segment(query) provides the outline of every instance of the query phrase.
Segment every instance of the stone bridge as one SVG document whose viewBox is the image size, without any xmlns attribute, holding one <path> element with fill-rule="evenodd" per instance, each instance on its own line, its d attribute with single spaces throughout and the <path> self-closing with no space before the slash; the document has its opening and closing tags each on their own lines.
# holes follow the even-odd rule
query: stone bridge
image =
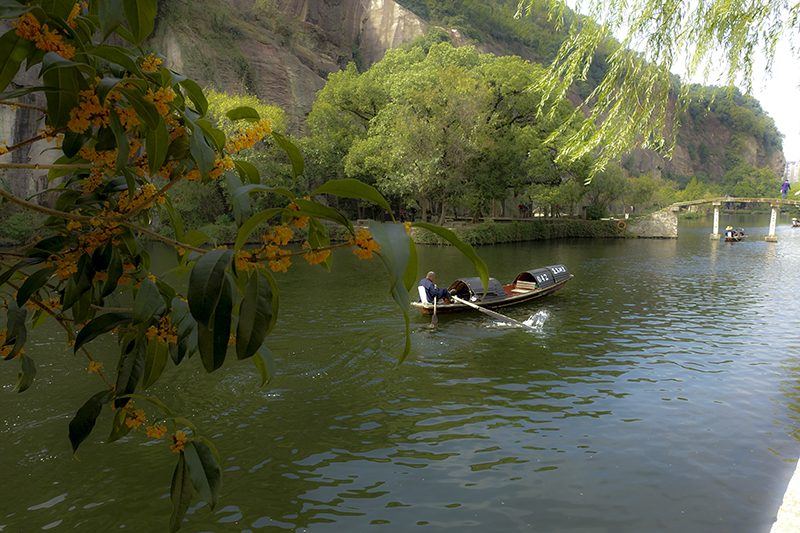
<svg viewBox="0 0 800 533">
<path fill-rule="evenodd" d="M 686 207 L 707 204 L 712 204 L 714 208 L 714 212 L 713 229 L 709 239 L 720 239 L 719 224 L 719 219 L 720 209 L 723 204 L 749 203 L 766 203 L 771 205 L 771 214 L 769 232 L 765 240 L 768 242 L 777 242 L 777 237 L 775 231 L 777 216 L 781 206 L 800 206 L 800 200 L 794 200 L 778 198 L 744 198 L 723 197 L 717 198 L 675 203 L 670 208 L 674 213 L 677 218 L 677 211 L 682 207 Z"/>
</svg>

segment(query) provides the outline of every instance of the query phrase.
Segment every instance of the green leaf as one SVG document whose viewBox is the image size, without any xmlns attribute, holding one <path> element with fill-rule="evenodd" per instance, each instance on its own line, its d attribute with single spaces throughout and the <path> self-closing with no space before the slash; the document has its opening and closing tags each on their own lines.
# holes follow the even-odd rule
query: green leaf
<svg viewBox="0 0 800 533">
<path fill-rule="evenodd" d="M 159 378 L 165 367 L 169 356 L 169 351 L 168 344 L 161 342 L 156 339 L 152 339 L 147 342 L 147 347 L 142 380 L 142 388 L 146 389 L 155 382 Z"/>
<path fill-rule="evenodd" d="M 116 246 L 111 246 L 111 256 L 107 272 L 107 279 L 103 287 L 101 294 L 101 298 L 104 298 L 114 292 L 117 286 L 119 280 L 124 272 L 124 268 L 120 252 Z"/>
<path fill-rule="evenodd" d="M 228 347 L 231 327 L 231 316 L 233 305 L 231 288 L 227 276 L 222 275 L 223 281 L 218 301 L 212 317 L 211 327 L 198 322 L 198 341 L 201 360 L 207 372 L 213 372 L 223 365 Z"/>
<path fill-rule="evenodd" d="M 0 4 L 0 19 L 6 19 L 17 18 L 23 14 L 31 10 L 30 6 L 21 4 L 13 0 L 3 0 Z M 4 98 L 0 98 L 1 101 Z"/>
<path fill-rule="evenodd" d="M 165 162 L 169 145 L 169 132 L 164 119 L 159 115 L 157 124 L 155 128 L 146 130 L 145 135 L 145 147 L 148 160 L 149 170 L 150 174 L 153 174 L 161 168 Z"/>
<path fill-rule="evenodd" d="M 100 335 L 108 332 L 121 325 L 129 324 L 132 319 L 131 313 L 125 312 L 120 312 L 116 313 L 109 313 L 101 315 L 93 319 L 85 326 L 81 330 L 78 334 L 75 342 L 74 353 L 84 345 Z"/>
<path fill-rule="evenodd" d="M 238 360 L 246 359 L 256 353 L 266 337 L 272 318 L 272 291 L 268 280 L 264 278 L 256 271 L 250 275 L 247 285 L 245 296 L 241 304 L 237 328 L 236 347 Z"/>
<path fill-rule="evenodd" d="M 70 119 L 70 111 L 79 105 L 78 95 L 80 87 L 78 77 L 83 75 L 76 68 L 58 68 L 46 73 L 42 76 L 45 86 L 53 89 L 46 90 L 48 114 L 47 121 L 52 128 L 59 129 L 66 127 Z"/>
<path fill-rule="evenodd" d="M 133 44 L 138 45 L 148 37 L 153 31 L 157 12 L 157 0 L 122 0 L 122 4 L 123 10 L 134 40 Z"/>
<path fill-rule="evenodd" d="M 195 104 L 197 112 L 202 116 L 205 116 L 208 110 L 208 103 L 206 98 L 203 93 L 202 88 L 193 80 L 187 78 L 182 80 L 178 83 L 187 91 L 188 98 Z"/>
<path fill-rule="evenodd" d="M 144 343 L 140 340 L 134 343 L 133 348 L 130 352 L 121 354 L 118 366 L 117 377 L 115 387 L 118 395 L 122 396 L 132 394 L 135 390 L 140 380 L 143 373 L 145 357 Z M 114 405 L 118 408 L 124 407 L 128 402 L 127 398 L 122 397 L 117 399 Z"/>
<path fill-rule="evenodd" d="M 341 197 L 361 199 L 379 205 L 391 214 L 392 210 L 389 204 L 381 194 L 373 187 L 355 179 L 343 179 L 341 180 L 332 180 L 327 182 L 312 193 L 312 196 L 326 193 Z"/>
<path fill-rule="evenodd" d="M 119 409 L 115 411 L 114 420 L 113 418 L 111 431 L 108 438 L 106 439 L 106 443 L 114 442 L 122 438 L 128 434 L 132 428 L 125 423 L 125 421 L 128 417 L 127 411 Z"/>
<path fill-rule="evenodd" d="M 309 224 L 308 241 L 311 248 L 323 248 L 329 246 L 331 242 L 326 230 L 325 225 L 315 218 L 309 218 Z M 320 264 L 326 271 L 330 272 L 332 263 L 332 256 L 330 253 L 326 260 Z"/>
<path fill-rule="evenodd" d="M 198 167 L 202 178 L 205 180 L 213 169 L 215 161 L 215 152 L 208 144 L 200 128 L 196 127 L 189 139 L 189 146 L 190 152 Z"/>
<path fill-rule="evenodd" d="M 5 284 L 18 269 L 37 264 L 41 263 L 45 261 L 45 259 L 37 257 L 32 257 L 24 259 L 12 266 L 5 270 L 1 276 L 0 274 L 0 286 Z M 45 241 L 41 241 L 39 244 L 41 245 Z M 65 239 L 62 243 L 66 241 Z"/>
<path fill-rule="evenodd" d="M 41 70 L 40 75 L 43 75 L 55 69 L 69 68 L 81 71 L 87 74 L 91 74 L 95 72 L 89 65 L 69 60 L 54 52 L 47 52 L 44 56 L 41 65 Z"/>
<path fill-rule="evenodd" d="M 178 240 L 182 243 L 196 248 L 208 242 L 213 242 L 213 240 L 210 236 L 203 232 L 199 230 L 189 230 Z"/>
<path fill-rule="evenodd" d="M 87 54 L 104 60 L 121 67 L 130 73 L 135 74 L 137 78 L 143 79 L 144 77 L 133 53 L 127 49 L 119 46 L 111 46 L 107 44 L 87 48 Z M 121 0 L 100 0 L 104 2 L 110 2 L 121 3 Z"/>
<path fill-rule="evenodd" d="M 403 224 L 386 224 L 370 221 L 369 227 L 373 238 L 382 248 L 377 254 L 382 260 L 390 278 L 390 293 L 404 315 L 406 327 L 406 341 L 403 354 L 398 362 L 404 361 L 410 351 L 410 323 L 408 310 L 410 305 L 408 290 L 403 282 L 403 276 L 407 270 L 411 255 L 410 240 Z"/>
<path fill-rule="evenodd" d="M 225 147 L 226 139 L 225 133 L 214 127 L 210 121 L 205 119 L 199 119 L 195 121 L 195 125 L 199 127 L 202 131 L 207 140 L 211 142 L 211 143 L 218 153 L 222 153 Z"/>
<path fill-rule="evenodd" d="M 261 118 L 259 114 L 254 108 L 246 106 L 241 106 L 230 110 L 226 113 L 226 117 L 232 121 L 241 120 L 245 120 L 249 122 L 257 122 L 261 120 Z"/>
<path fill-rule="evenodd" d="M 132 320 L 133 325 L 144 323 L 149 323 L 156 313 L 159 308 L 164 306 L 164 303 L 155 284 L 150 279 L 146 278 L 141 281 L 140 287 L 134 301 L 133 308 Z"/>
<path fill-rule="evenodd" d="M 231 200 L 235 220 L 237 227 L 241 227 L 247 217 L 249 217 L 251 210 L 251 206 L 250 197 L 242 195 Z M 234 172 L 226 171 L 224 172 L 228 189 L 230 191 L 235 195 L 235 191 L 243 186 L 242 182 Z"/>
<path fill-rule="evenodd" d="M 18 291 L 16 300 L 19 307 L 23 307 L 30 297 L 32 295 L 44 286 L 57 270 L 56 266 L 47 268 L 40 269 L 29 276 Z"/>
<path fill-rule="evenodd" d="M 487 266 L 478 256 L 470 245 L 461 241 L 454 232 L 446 228 L 423 222 L 414 222 L 411 227 L 419 227 L 427 230 L 443 238 L 458 249 L 465 257 L 471 261 L 476 268 L 481 279 L 484 288 L 489 286 L 489 274 Z"/>
<path fill-rule="evenodd" d="M 234 247 L 237 252 L 245 245 L 248 239 L 257 226 L 263 222 L 284 211 L 282 208 L 272 208 L 259 212 L 246 221 L 239 230 L 237 238 Z"/>
<path fill-rule="evenodd" d="M 259 349 L 257 353 L 253 355 L 253 361 L 255 366 L 261 377 L 260 387 L 262 387 L 270 381 L 275 375 L 276 369 L 272 352 L 266 346 L 262 345 Z"/>
<path fill-rule="evenodd" d="M 222 484 L 222 474 L 221 469 L 210 447 L 205 442 L 194 440 L 185 443 L 184 452 L 189 472 L 195 489 L 203 500 L 207 502 L 213 510 L 217 503 Z"/>
<path fill-rule="evenodd" d="M 4 53 L 0 60 L 0 91 L 4 91 L 15 77 L 22 63 L 26 58 L 29 51 L 33 45 L 32 43 L 16 35 L 16 29 L 11 29 L 0 37 L 0 48 Z"/>
<path fill-rule="evenodd" d="M 190 312 L 198 323 L 208 325 L 216 307 L 223 289 L 223 284 L 228 284 L 224 274 L 230 263 L 233 251 L 226 249 L 217 249 L 207 253 L 200 258 L 195 265 L 190 276 L 188 294 L 188 301 Z"/>
<path fill-rule="evenodd" d="M 122 171 L 125 167 L 129 158 L 130 144 L 127 134 L 124 129 L 117 113 L 113 107 L 109 107 L 109 112 L 110 126 L 116 140 L 118 150 L 116 160 L 116 168 L 117 172 Z"/>
<path fill-rule="evenodd" d="M 14 358 L 19 354 L 27 339 L 27 329 L 25 324 L 27 315 L 27 308 L 17 306 L 16 301 L 12 300 L 7 303 L 7 334 L 4 346 L 14 343 L 12 350 L 5 356 L 4 360 L 9 360 Z"/>
<path fill-rule="evenodd" d="M 272 136 L 285 152 L 291 161 L 293 173 L 293 178 L 296 178 L 304 173 L 304 162 L 301 154 L 298 148 L 283 136 L 276 132 L 272 132 Z"/>
<path fill-rule="evenodd" d="M 410 291 L 417 285 L 418 281 L 419 260 L 416 246 L 413 239 L 409 239 L 409 245 L 410 249 L 409 260 L 407 267 L 403 275 L 403 284 L 406 290 Z"/>
<path fill-rule="evenodd" d="M 98 0 L 97 5 L 98 5 L 97 12 L 99 18 L 102 35 L 104 41 L 124 22 L 122 0 Z"/>
<path fill-rule="evenodd" d="M 261 180 L 259 172 L 255 165 L 243 160 L 234 160 L 234 163 L 241 180 L 250 184 L 260 184 Z"/>
<path fill-rule="evenodd" d="M 107 404 L 114 397 L 114 391 L 110 390 L 104 390 L 94 395 L 79 409 L 69 425 L 69 438 L 72 445 L 73 454 L 76 452 L 79 446 L 89 435 L 94 427 L 103 405 Z"/>
<path fill-rule="evenodd" d="M 191 502 L 191 498 L 194 490 L 190 475 L 185 458 L 185 453 L 181 451 L 173 476 L 170 489 L 170 496 L 173 507 L 169 528 L 170 533 L 174 533 L 180 529 Z"/>
<path fill-rule="evenodd" d="M 14 100 L 32 93 L 37 92 L 41 92 L 45 90 L 45 86 L 32 86 L 13 90 L 0 93 L 0 100 Z M 0 46 L 2 43 L 2 37 L 0 37 Z M 28 10 L 27 6 L 21 6 L 26 8 Z"/>
<path fill-rule="evenodd" d="M 36 367 L 32 358 L 24 354 L 20 355 L 21 363 L 21 369 L 18 375 L 18 379 L 15 388 L 17 392 L 21 393 L 28 389 L 32 384 L 36 374 Z"/>
</svg>

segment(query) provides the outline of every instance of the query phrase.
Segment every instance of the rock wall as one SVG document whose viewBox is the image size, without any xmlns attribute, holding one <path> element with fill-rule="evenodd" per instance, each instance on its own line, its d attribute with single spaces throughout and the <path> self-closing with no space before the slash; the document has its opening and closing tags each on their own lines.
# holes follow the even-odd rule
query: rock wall
<svg viewBox="0 0 800 533">
<path fill-rule="evenodd" d="M 676 239 L 678 236 L 678 210 L 670 207 L 647 216 L 628 220 L 627 223 L 627 230 L 640 238 Z"/>
</svg>

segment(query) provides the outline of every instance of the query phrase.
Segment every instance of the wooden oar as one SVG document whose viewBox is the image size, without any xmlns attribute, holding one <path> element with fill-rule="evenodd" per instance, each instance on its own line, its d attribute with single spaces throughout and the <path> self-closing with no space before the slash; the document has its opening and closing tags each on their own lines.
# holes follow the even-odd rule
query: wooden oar
<svg viewBox="0 0 800 533">
<path fill-rule="evenodd" d="M 517 321 L 501 314 L 479 306 L 455 296 L 451 296 L 453 300 L 460 303 L 465 304 L 498 320 L 500 320 L 528 329 L 532 331 L 539 332 L 536 328 Z"/>
<path fill-rule="evenodd" d="M 438 298 L 434 296 L 434 310 L 432 318 L 431 327 L 436 327 L 436 326 L 438 322 L 438 318 L 436 313 L 437 311 L 437 304 Z"/>
</svg>

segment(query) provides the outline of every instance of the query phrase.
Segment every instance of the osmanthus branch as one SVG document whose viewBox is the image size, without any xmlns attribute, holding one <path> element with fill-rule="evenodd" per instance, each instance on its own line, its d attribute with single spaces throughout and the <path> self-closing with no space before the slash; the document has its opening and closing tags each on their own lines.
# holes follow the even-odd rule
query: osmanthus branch
<svg viewBox="0 0 800 533">
<path fill-rule="evenodd" d="M 312 250 L 315 252 L 330 250 L 341 248 L 349 247 L 354 245 L 348 242 L 342 243 L 325 247 L 315 248 Z M 309 250 L 305 250 L 304 251 L 294 252 L 281 257 L 293 257 L 305 255 Z"/>
<path fill-rule="evenodd" d="M 149 207 L 160 197 L 165 195 L 168 190 L 181 181 L 181 178 L 177 178 L 172 180 L 163 187 L 157 191 L 154 195 L 150 197 L 142 204 L 128 213 L 119 217 L 110 219 L 119 222 L 132 218 L 143 210 Z"/>
<path fill-rule="evenodd" d="M 41 213 L 50 216 L 77 221 L 83 223 L 89 223 L 96 218 L 95 217 L 73 214 L 73 213 L 54 210 L 19 198 L 0 187 L 0 197 L 27 209 Z M 8 168 L 1 165 L 0 165 L 0 168 Z"/>
<path fill-rule="evenodd" d="M 0 105 L 4 105 L 13 107 L 17 107 L 35 110 L 40 111 L 47 114 L 48 110 L 46 108 L 39 106 L 19 102 L 15 102 L 4 100 L 0 101 Z"/>
<path fill-rule="evenodd" d="M 78 164 L 33 164 L 11 163 L 0 164 L 0 169 L 14 169 L 37 170 L 72 170 L 106 168 L 102 165 Z"/>
<path fill-rule="evenodd" d="M 41 309 L 53 317 L 66 332 L 72 343 L 76 342 L 76 337 L 74 333 L 66 324 L 63 317 L 52 310 L 40 299 L 33 295 L 29 298 Z M 113 385 L 108 380 L 100 368 L 96 370 L 109 390 L 113 390 Z M 95 360 L 86 349 L 85 347 L 80 347 L 81 350 L 91 362 L 95 362 Z M 5 283 L 10 287 L 18 291 L 20 287 L 9 281 Z"/>
<path fill-rule="evenodd" d="M 59 134 L 67 130 L 68 128 L 64 127 L 59 129 L 52 132 L 44 132 L 38 135 L 14 145 L 6 148 L 7 152 L 11 152 L 25 146 L 36 142 Z"/>
<path fill-rule="evenodd" d="M 208 251 L 188 245 L 161 235 L 148 229 L 123 219 L 121 220 L 110 218 L 108 220 L 130 228 L 143 233 L 153 238 L 161 241 L 174 247 L 197 252 L 203 254 L 207 253 Z"/>
</svg>

